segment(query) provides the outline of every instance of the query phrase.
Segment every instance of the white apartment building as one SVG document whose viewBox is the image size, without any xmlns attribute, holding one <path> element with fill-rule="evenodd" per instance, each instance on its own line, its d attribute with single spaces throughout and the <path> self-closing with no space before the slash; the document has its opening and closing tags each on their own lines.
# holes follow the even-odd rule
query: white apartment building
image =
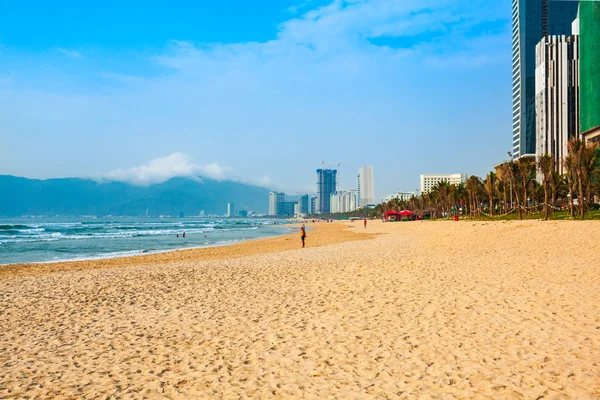
<svg viewBox="0 0 600 400">
<path fill-rule="evenodd" d="M 270 192 L 269 199 L 269 216 L 281 216 L 283 213 L 283 206 L 282 206 L 285 201 L 285 194 L 280 192 Z"/>
<path fill-rule="evenodd" d="M 235 207 L 234 203 L 228 203 L 227 208 L 227 216 L 230 218 L 232 218 L 236 216 L 235 213 Z"/>
<path fill-rule="evenodd" d="M 391 194 L 384 199 L 385 202 L 389 202 L 391 200 L 396 198 L 402 201 L 406 201 L 410 200 L 413 196 L 416 196 L 415 192 L 397 192 L 393 194 Z"/>
<path fill-rule="evenodd" d="M 536 45 L 536 98 L 536 160 L 542 155 L 549 154 L 556 160 L 557 172 L 564 174 L 563 161 L 568 152 L 568 141 L 572 138 L 580 138 L 579 115 L 579 93 L 580 89 L 579 68 L 579 35 L 571 36 L 546 36 Z M 537 178 L 541 181 L 541 174 L 537 174 Z"/>
<path fill-rule="evenodd" d="M 331 194 L 331 213 L 342 213 L 355 211 L 357 208 L 357 200 L 358 196 L 357 191 L 342 191 Z"/>
<path fill-rule="evenodd" d="M 373 166 L 364 166 L 359 169 L 359 173 L 357 177 L 357 186 L 358 190 L 357 197 L 357 208 L 375 204 L 374 188 L 373 173 Z"/>
<path fill-rule="evenodd" d="M 420 189 L 421 193 L 427 193 L 436 185 L 440 182 L 445 181 L 451 184 L 458 185 L 466 182 L 467 178 L 467 174 L 425 174 L 420 176 Z"/>
</svg>

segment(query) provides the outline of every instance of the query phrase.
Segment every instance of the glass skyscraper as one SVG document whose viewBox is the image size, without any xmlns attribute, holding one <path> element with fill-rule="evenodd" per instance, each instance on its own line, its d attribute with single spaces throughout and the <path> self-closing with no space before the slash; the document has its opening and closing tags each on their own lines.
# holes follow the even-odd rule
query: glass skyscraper
<svg viewBox="0 0 600 400">
<path fill-rule="evenodd" d="M 579 1 L 575 0 L 560 1 L 556 0 L 513 0 L 512 7 L 512 55 L 513 89 L 513 134 L 512 153 L 515 158 L 527 154 L 535 154 L 536 150 L 535 82 L 536 56 L 535 50 L 536 46 L 544 36 L 553 35 L 571 35 L 572 22 L 576 19 Z"/>
<path fill-rule="evenodd" d="M 337 191 L 337 170 L 327 169 L 317 169 L 317 189 L 316 214 L 329 214 L 331 211 L 331 200 L 330 202 L 331 195 Z"/>
</svg>

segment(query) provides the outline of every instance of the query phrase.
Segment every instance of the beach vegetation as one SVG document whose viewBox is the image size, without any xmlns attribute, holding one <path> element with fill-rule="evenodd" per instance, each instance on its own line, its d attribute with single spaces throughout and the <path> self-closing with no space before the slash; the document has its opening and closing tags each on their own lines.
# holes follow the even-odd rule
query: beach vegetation
<svg viewBox="0 0 600 400">
<path fill-rule="evenodd" d="M 455 217 L 484 220 L 540 219 L 544 220 L 585 219 L 600 219 L 600 147 L 596 144 L 588 144 L 576 138 L 570 140 L 568 145 L 569 153 L 561 162 L 550 155 L 539 156 L 537 160 L 527 157 L 506 161 L 498 166 L 483 179 L 477 176 L 470 176 L 464 184 L 457 185 L 441 181 L 428 192 L 403 200 L 396 198 L 383 202 L 368 212 L 362 211 L 358 214 L 381 218 L 388 211 L 409 210 L 425 219 L 446 220 Z"/>
</svg>

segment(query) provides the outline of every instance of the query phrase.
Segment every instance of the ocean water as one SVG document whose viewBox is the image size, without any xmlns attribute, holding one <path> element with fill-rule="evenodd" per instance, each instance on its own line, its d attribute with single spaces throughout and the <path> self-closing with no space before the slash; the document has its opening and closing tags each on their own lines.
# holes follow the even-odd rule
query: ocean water
<svg viewBox="0 0 600 400">
<path fill-rule="evenodd" d="M 121 257 L 181 249 L 224 245 L 251 239 L 281 235 L 291 232 L 284 224 L 275 224 L 269 220 L 245 219 L 195 219 L 100 218 L 96 219 L 66 218 L 43 219 L 39 218 L 21 218 L 19 219 L 0 219 L 0 265 L 19 263 L 46 262 Z M 181 237 L 185 231 L 186 237 Z"/>
</svg>

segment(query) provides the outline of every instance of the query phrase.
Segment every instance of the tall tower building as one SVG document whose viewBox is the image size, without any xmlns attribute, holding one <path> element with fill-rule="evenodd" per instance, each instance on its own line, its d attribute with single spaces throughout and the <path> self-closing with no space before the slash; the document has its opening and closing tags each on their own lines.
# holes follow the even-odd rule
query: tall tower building
<svg viewBox="0 0 600 400">
<path fill-rule="evenodd" d="M 317 195 L 316 208 L 315 212 L 318 214 L 328 214 L 331 212 L 330 201 L 331 194 L 337 191 L 337 170 L 327 169 L 317 169 Z"/>
<path fill-rule="evenodd" d="M 358 200 L 358 207 L 363 207 L 369 205 L 374 205 L 375 201 L 374 196 L 373 167 L 373 166 L 364 166 L 359 169 L 359 174 L 357 178 Z"/>
<path fill-rule="evenodd" d="M 512 7 L 512 49 L 513 93 L 512 114 L 513 132 L 512 153 L 515 158 L 528 154 L 536 154 L 536 117 L 535 100 L 536 96 L 535 83 L 536 57 L 535 48 L 544 36 L 553 35 L 563 35 L 570 36 L 572 23 L 576 18 L 579 1 L 574 0 L 566 1 L 532 0 L 513 0 Z"/>
<path fill-rule="evenodd" d="M 227 208 L 227 216 L 230 218 L 235 217 L 235 204 L 233 203 L 228 203 Z"/>
<path fill-rule="evenodd" d="M 580 40 L 580 68 L 581 78 L 580 101 L 580 127 L 583 137 L 589 142 L 600 143 L 600 1 L 581 1 L 579 16 Z"/>
<path fill-rule="evenodd" d="M 568 151 L 568 141 L 572 138 L 579 138 L 579 92 L 580 88 L 579 73 L 579 35 L 567 36 L 545 36 L 536 47 L 536 158 L 542 155 L 551 154 L 557 162 L 557 170 L 560 174 L 564 173 L 563 161 Z M 540 173 L 537 179 L 541 179 Z"/>
<path fill-rule="evenodd" d="M 300 197 L 299 201 L 298 210 L 298 214 L 308 214 L 310 210 L 310 199 L 309 195 L 304 195 Z"/>
<path fill-rule="evenodd" d="M 270 192 L 269 197 L 269 216 L 283 216 L 283 204 L 285 201 L 285 194 L 280 192 Z"/>
</svg>

